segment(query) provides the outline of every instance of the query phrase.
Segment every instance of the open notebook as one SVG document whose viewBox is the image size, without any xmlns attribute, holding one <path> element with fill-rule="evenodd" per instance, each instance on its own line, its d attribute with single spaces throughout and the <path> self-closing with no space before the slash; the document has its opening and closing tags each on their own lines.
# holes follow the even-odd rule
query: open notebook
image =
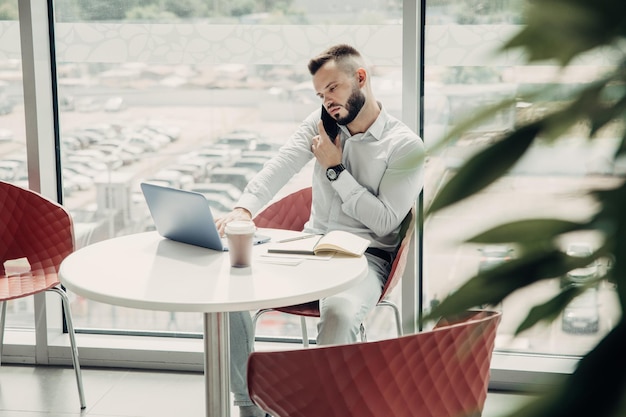
<svg viewBox="0 0 626 417">
<path fill-rule="evenodd" d="M 277 242 L 268 248 L 268 253 L 294 254 L 307 255 L 326 255 L 334 253 L 355 256 L 362 256 L 370 243 L 368 240 L 346 231 L 335 230 L 323 235 L 305 235 L 298 237 Z"/>
</svg>

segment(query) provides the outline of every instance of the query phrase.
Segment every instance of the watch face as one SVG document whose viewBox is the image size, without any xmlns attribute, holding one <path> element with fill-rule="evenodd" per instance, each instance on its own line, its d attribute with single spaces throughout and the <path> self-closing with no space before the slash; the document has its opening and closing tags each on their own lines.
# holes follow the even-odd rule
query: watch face
<svg viewBox="0 0 626 417">
<path fill-rule="evenodd" d="M 338 176 L 336 171 L 334 169 L 330 168 L 329 167 L 326 171 L 326 175 L 329 180 L 335 180 L 337 177 Z"/>
</svg>

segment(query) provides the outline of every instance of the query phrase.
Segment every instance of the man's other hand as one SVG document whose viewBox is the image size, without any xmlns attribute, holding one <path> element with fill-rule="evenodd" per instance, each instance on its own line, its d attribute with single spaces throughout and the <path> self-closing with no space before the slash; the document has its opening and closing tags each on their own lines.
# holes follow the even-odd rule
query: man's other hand
<svg viewBox="0 0 626 417">
<path fill-rule="evenodd" d="M 237 207 L 229 213 L 222 217 L 216 219 L 215 222 L 220 236 L 224 236 L 224 231 L 226 224 L 232 221 L 251 220 L 252 216 L 250 212 L 246 209 L 241 207 Z"/>
</svg>

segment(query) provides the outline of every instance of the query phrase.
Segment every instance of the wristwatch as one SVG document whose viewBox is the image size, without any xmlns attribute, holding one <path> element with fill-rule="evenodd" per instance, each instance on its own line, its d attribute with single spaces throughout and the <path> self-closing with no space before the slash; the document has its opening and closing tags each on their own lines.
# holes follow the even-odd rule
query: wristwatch
<svg viewBox="0 0 626 417">
<path fill-rule="evenodd" d="M 326 173 L 327 178 L 331 181 L 335 181 L 338 178 L 339 174 L 346 168 L 342 165 L 344 164 L 340 164 L 335 166 L 327 168 Z"/>
</svg>

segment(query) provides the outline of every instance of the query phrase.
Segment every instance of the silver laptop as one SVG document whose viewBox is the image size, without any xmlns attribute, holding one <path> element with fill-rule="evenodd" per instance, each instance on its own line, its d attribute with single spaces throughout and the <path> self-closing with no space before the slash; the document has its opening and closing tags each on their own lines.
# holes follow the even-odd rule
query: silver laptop
<svg viewBox="0 0 626 417">
<path fill-rule="evenodd" d="M 140 185 L 158 233 L 169 239 L 198 246 L 220 251 L 228 250 L 225 238 L 221 238 L 218 231 L 208 201 L 201 193 L 142 182 Z M 269 236 L 255 235 L 254 244 L 264 243 L 270 240 Z"/>
</svg>

